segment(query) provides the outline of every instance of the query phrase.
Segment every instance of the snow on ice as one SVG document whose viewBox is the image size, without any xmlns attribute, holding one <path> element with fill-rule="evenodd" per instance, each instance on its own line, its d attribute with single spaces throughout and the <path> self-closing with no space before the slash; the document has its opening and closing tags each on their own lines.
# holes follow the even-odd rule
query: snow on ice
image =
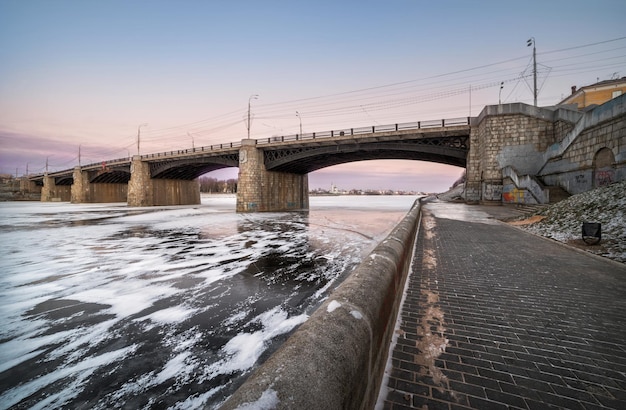
<svg viewBox="0 0 626 410">
<path fill-rule="evenodd" d="M 311 213 L 235 214 L 233 197 L 204 197 L 201 205 L 190 207 L 127 208 L 125 204 L 0 203 L 0 313 L 4 318 L 0 331 L 0 369 L 6 377 L 0 380 L 0 407 L 56 408 L 80 406 L 101 409 L 116 407 L 189 409 L 215 407 L 233 392 L 262 356 L 276 349 L 282 338 L 306 320 L 309 314 L 409 210 L 416 197 L 385 197 L 354 200 L 343 198 L 311 198 Z M 278 399 L 269 392 L 261 398 L 265 404 Z"/>
</svg>

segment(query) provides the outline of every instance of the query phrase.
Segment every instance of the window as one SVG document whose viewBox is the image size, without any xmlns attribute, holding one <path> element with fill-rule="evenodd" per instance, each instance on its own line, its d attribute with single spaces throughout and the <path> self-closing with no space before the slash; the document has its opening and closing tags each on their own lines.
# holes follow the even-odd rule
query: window
<svg viewBox="0 0 626 410">
<path fill-rule="evenodd" d="M 616 90 L 618 91 L 613 91 L 612 94 L 612 98 L 615 98 L 621 95 L 622 95 L 623 91 L 621 90 Z"/>
</svg>

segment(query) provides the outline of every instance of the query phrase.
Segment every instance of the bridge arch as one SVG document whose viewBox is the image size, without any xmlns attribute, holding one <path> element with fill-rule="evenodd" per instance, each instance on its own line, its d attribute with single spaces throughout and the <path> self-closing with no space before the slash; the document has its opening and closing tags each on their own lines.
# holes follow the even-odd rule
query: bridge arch
<svg viewBox="0 0 626 410">
<path fill-rule="evenodd" d="M 115 183 L 123 184 L 127 184 L 130 179 L 131 175 L 129 171 L 121 170 L 107 170 L 109 171 L 99 172 L 93 177 L 88 181 L 91 183 L 102 183 L 117 184 Z"/>
<path fill-rule="evenodd" d="M 298 174 L 306 174 L 324 168 L 345 163 L 368 160 L 392 159 L 426 161 L 461 167 L 465 167 L 467 155 L 469 148 L 469 138 L 465 136 L 455 136 L 457 137 L 433 138 L 425 138 L 412 140 L 392 141 L 383 142 L 377 141 L 346 143 L 320 146 L 298 146 L 264 150 L 264 162 L 267 170 L 293 173 Z"/>
<path fill-rule="evenodd" d="M 183 159 L 150 163 L 150 173 L 152 178 L 159 179 L 193 180 L 206 173 L 225 168 L 238 166 L 238 155 L 234 155 L 227 157 L 193 158 L 187 158 Z"/>
</svg>

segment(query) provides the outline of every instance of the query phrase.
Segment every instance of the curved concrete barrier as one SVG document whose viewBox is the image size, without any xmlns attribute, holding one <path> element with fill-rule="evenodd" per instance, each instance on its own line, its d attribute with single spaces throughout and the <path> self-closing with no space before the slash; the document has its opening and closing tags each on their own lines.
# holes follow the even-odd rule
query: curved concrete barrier
<svg viewBox="0 0 626 410">
<path fill-rule="evenodd" d="M 382 378 L 392 335 L 410 262 L 420 216 L 421 204 L 416 201 L 411 210 L 394 229 L 309 318 L 220 408 L 225 409 L 365 409 L 374 407 Z"/>
</svg>

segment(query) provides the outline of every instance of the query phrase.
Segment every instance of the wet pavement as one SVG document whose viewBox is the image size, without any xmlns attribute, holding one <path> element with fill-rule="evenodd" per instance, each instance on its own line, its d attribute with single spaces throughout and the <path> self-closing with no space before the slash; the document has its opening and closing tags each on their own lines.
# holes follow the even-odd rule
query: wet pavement
<svg viewBox="0 0 626 410">
<path fill-rule="evenodd" d="M 585 253 L 522 231 L 496 220 L 513 215 L 514 209 L 435 202 L 426 205 L 399 323 L 398 338 L 392 352 L 392 369 L 389 375 L 385 409 L 558 409 L 626 409 L 626 266 Z"/>
</svg>

